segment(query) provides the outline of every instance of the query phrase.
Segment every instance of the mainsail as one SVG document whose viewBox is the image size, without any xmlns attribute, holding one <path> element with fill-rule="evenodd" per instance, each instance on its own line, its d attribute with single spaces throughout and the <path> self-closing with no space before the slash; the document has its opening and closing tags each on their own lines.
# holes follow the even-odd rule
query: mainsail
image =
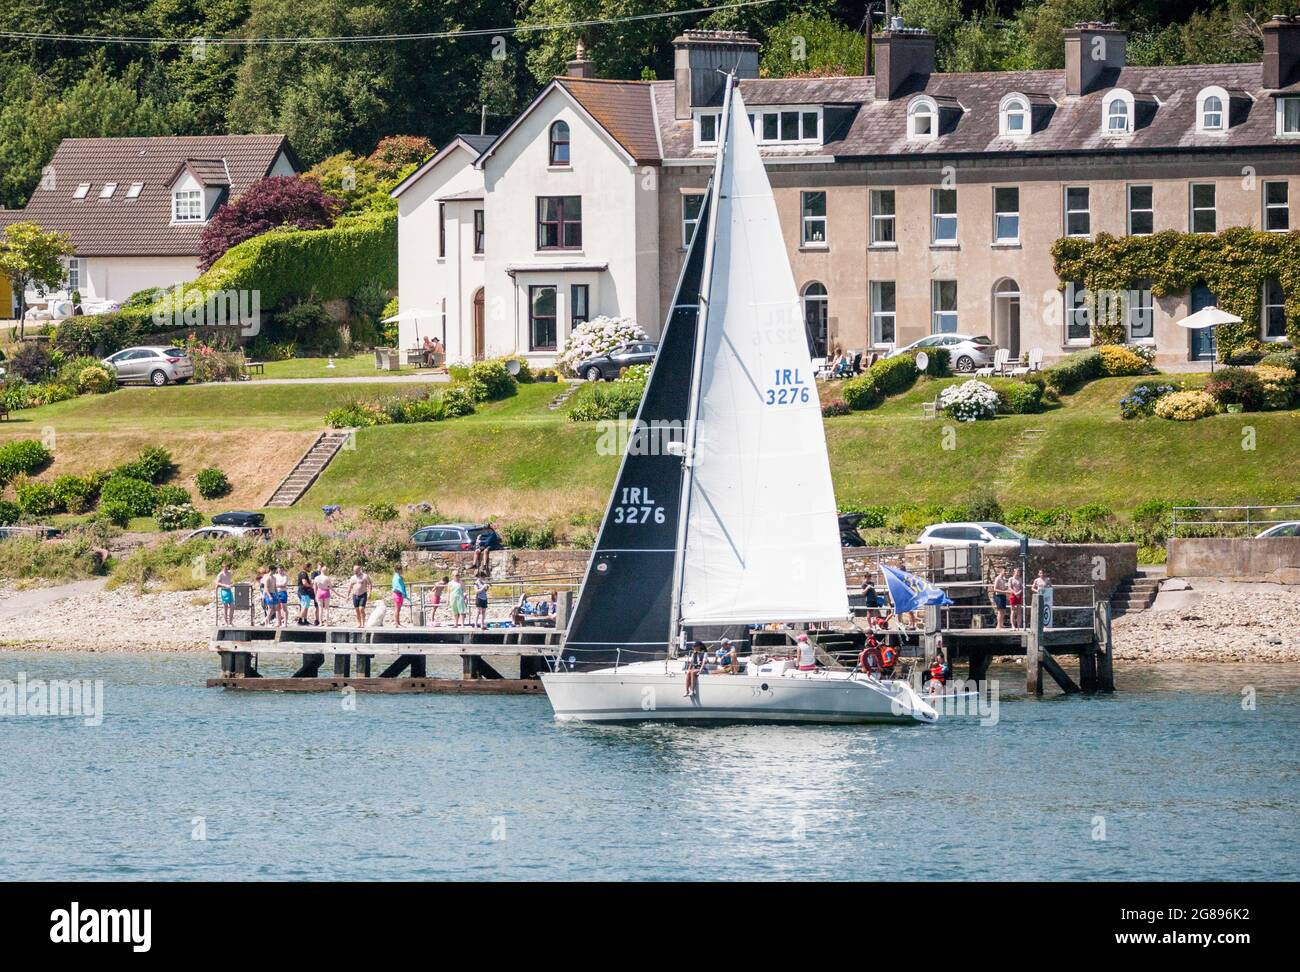
<svg viewBox="0 0 1300 972">
<path fill-rule="evenodd" d="M 697 337 L 701 277 L 708 243 L 710 204 L 707 199 L 689 250 L 645 393 L 632 428 L 616 482 L 567 631 L 562 657 L 565 668 L 578 670 L 665 657 L 672 635 L 671 599 L 681 506 L 682 458 Z"/>
<path fill-rule="evenodd" d="M 724 110 L 720 163 L 715 171 L 713 254 L 707 277 L 696 417 L 689 447 L 684 554 L 681 568 L 680 621 L 683 626 L 716 625 L 772 620 L 813 622 L 843 619 L 849 616 L 835 502 L 820 408 L 800 305 L 773 196 L 740 91 L 732 86 Z"/>
</svg>

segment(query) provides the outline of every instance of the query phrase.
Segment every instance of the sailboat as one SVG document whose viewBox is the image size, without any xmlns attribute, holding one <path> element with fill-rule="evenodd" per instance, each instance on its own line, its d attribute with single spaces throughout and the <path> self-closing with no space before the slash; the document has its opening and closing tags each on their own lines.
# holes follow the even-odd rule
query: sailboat
<svg viewBox="0 0 1300 972">
<path fill-rule="evenodd" d="M 849 616 L 837 516 L 820 407 L 799 301 L 771 189 L 741 95 L 731 77 L 725 87 L 721 137 L 701 217 L 681 272 L 662 339 L 561 650 L 541 679 L 558 719 L 588 721 L 694 720 L 810 722 L 936 721 L 937 713 L 908 683 L 840 669 L 799 670 L 793 659 L 750 655 L 741 674 L 706 673 L 686 692 L 685 647 L 689 636 L 774 622 L 799 625 L 846 621 Z"/>
</svg>

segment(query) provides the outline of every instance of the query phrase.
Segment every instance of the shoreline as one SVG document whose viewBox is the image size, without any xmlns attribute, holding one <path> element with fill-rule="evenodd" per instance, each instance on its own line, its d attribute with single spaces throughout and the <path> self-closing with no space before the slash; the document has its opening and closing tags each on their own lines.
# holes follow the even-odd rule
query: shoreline
<svg viewBox="0 0 1300 972">
<path fill-rule="evenodd" d="M 0 651 L 36 651 L 78 653 L 183 653 L 207 651 L 215 614 L 213 593 L 206 590 L 137 593 L 127 585 L 108 591 L 105 578 L 56 585 L 36 583 L 18 589 L 12 582 L 0 582 Z M 1300 662 L 1300 589 L 1282 585 L 1199 581 L 1166 586 L 1150 609 L 1117 617 L 1112 626 L 1116 662 L 1257 663 Z M 351 621 L 351 608 L 332 607 L 333 627 Z M 489 621 L 507 620 L 510 608 L 500 603 L 489 609 Z M 297 606 L 290 605 L 291 619 Z"/>
</svg>

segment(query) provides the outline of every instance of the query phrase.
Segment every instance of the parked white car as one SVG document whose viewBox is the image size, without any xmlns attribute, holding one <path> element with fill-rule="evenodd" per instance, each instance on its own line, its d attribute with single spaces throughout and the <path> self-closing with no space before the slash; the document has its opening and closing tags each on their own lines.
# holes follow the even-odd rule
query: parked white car
<svg viewBox="0 0 1300 972">
<path fill-rule="evenodd" d="M 1258 534 L 1255 539 L 1273 538 L 1276 537 L 1300 537 L 1300 521 L 1289 521 L 1276 524 Z"/>
<path fill-rule="evenodd" d="M 246 536 L 250 535 L 263 538 L 269 537 L 272 531 L 268 528 L 264 527 L 217 525 L 209 525 L 194 530 L 185 535 L 182 542 L 194 539 L 211 540 L 218 540 L 233 537 Z"/>
<path fill-rule="evenodd" d="M 976 545 L 1006 549 L 1019 548 L 1022 535 L 1006 526 L 995 522 L 950 522 L 930 525 L 923 530 L 917 541 L 918 544 L 930 546 L 963 546 Z M 1029 539 L 1030 546 L 1045 546 L 1044 540 Z"/>
<path fill-rule="evenodd" d="M 124 349 L 102 360 L 103 365 L 115 371 L 119 383 L 142 381 L 158 387 L 171 383 L 184 383 L 194 375 L 194 366 L 186 351 L 180 348 L 168 346 L 141 346 Z"/>
<path fill-rule="evenodd" d="M 986 336 L 974 336 L 952 333 L 930 335 L 903 347 L 891 351 L 886 357 L 892 357 L 907 353 L 944 348 L 949 352 L 952 371 L 962 373 L 969 373 L 981 367 L 991 364 L 996 347 L 992 340 Z"/>
</svg>

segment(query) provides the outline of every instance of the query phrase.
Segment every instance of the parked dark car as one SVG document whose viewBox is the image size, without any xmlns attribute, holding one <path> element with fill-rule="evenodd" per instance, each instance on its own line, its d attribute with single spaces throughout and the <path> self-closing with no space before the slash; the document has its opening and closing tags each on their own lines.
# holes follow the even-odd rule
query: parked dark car
<svg viewBox="0 0 1300 972">
<path fill-rule="evenodd" d="M 496 532 L 490 525 L 456 524 L 438 524 L 420 528 L 412 534 L 411 540 L 415 550 L 442 551 L 454 551 L 473 550 L 480 534 L 491 533 L 488 550 L 501 550 L 505 546 Z"/>
<path fill-rule="evenodd" d="M 257 512 L 239 511 L 231 511 L 215 515 L 211 519 L 212 524 L 224 526 L 247 527 L 261 527 L 264 523 L 265 515 Z"/>
<path fill-rule="evenodd" d="M 864 515 L 860 513 L 843 513 L 838 515 L 841 544 L 842 547 L 863 547 L 867 544 L 859 534 L 857 529 Z"/>
<path fill-rule="evenodd" d="M 652 363 L 657 353 L 657 345 L 653 342 L 636 342 L 621 346 L 605 354 L 593 357 L 580 362 L 576 370 L 578 375 L 589 381 L 608 380 L 616 379 L 623 368 Z"/>
</svg>

